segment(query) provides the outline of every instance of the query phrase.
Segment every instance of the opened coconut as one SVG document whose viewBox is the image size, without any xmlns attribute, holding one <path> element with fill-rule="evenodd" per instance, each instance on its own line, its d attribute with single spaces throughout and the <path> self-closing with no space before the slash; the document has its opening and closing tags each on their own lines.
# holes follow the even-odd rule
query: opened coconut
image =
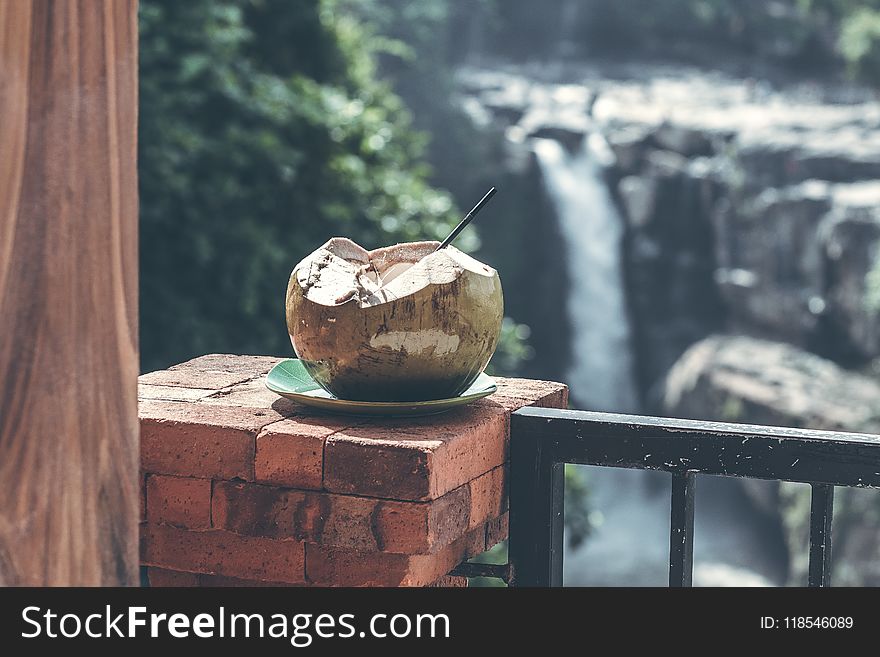
<svg viewBox="0 0 880 657">
<path fill-rule="evenodd" d="M 291 273 L 286 298 L 286 320 L 294 350 L 316 382 L 340 399 L 380 401 L 410 401 L 449 398 L 465 391 L 487 365 L 497 345 L 503 314 L 503 294 L 497 271 L 451 246 L 436 251 L 439 242 L 406 243 L 369 251 L 346 238 L 333 238 L 299 263 Z"/>
</svg>

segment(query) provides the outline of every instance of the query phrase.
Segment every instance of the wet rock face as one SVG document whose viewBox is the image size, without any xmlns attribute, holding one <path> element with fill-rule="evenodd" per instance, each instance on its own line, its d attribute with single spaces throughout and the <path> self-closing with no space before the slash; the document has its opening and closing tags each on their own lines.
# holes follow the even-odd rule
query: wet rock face
<svg viewBox="0 0 880 657">
<path fill-rule="evenodd" d="M 817 329 L 819 317 L 825 306 L 821 245 L 818 238 L 819 226 L 832 205 L 827 191 L 814 185 L 801 185 L 782 189 L 770 188 L 751 198 L 731 199 L 717 207 L 713 213 L 717 269 L 716 280 L 726 305 L 730 310 L 733 329 L 743 330 L 753 329 L 762 334 L 804 345 L 810 341 Z"/>
<path fill-rule="evenodd" d="M 537 135 L 556 139 L 571 149 L 583 144 L 584 135 L 602 135 L 611 156 L 607 179 L 627 221 L 623 255 L 640 385 L 650 405 L 667 370 L 689 344 L 720 328 L 791 342 L 850 366 L 880 356 L 880 335 L 876 315 L 865 306 L 865 281 L 878 249 L 876 208 L 880 205 L 880 104 L 864 91 L 800 85 L 777 89 L 768 84 L 689 69 L 658 66 L 581 68 L 572 70 L 463 71 L 467 99 L 484 108 L 513 144 Z"/>
<path fill-rule="evenodd" d="M 844 363 L 855 364 L 880 355 L 876 314 L 865 307 L 865 280 L 877 252 L 876 220 L 866 209 L 880 205 L 880 185 L 864 180 L 880 177 L 880 105 L 855 91 L 847 97 L 822 98 L 816 89 L 800 88 L 776 91 L 767 86 L 715 76 L 665 76 L 602 88 L 593 107 L 594 122 L 612 135 L 608 138 L 617 157 L 617 191 L 630 223 L 627 245 L 629 295 L 640 344 L 640 369 L 650 404 L 652 385 L 691 341 L 720 328 L 791 342 Z"/>
<path fill-rule="evenodd" d="M 825 295 L 829 325 L 832 335 L 848 348 L 855 360 L 863 360 L 877 356 L 880 351 L 880 323 L 877 312 L 870 307 L 866 299 L 868 293 L 866 272 L 871 272 L 877 259 L 880 240 L 880 184 L 874 183 L 870 187 L 871 207 L 846 206 L 837 208 L 826 216 L 820 236 L 824 259 Z"/>
<path fill-rule="evenodd" d="M 684 349 L 710 331 L 720 329 L 723 312 L 713 278 L 713 237 L 710 224 L 705 218 L 714 206 L 722 189 L 708 173 L 679 154 L 668 151 L 652 150 L 647 153 L 640 173 L 622 179 L 616 187 L 628 221 L 624 248 L 625 278 L 632 317 L 638 378 L 649 401 L 654 397 L 658 379 L 669 369 Z"/>
<path fill-rule="evenodd" d="M 880 433 L 880 385 L 874 379 L 845 370 L 834 363 L 791 345 L 743 336 L 717 336 L 706 338 L 689 348 L 668 374 L 664 382 L 663 411 L 672 416 L 822 429 Z"/>
<path fill-rule="evenodd" d="M 868 274 L 873 268 L 880 236 L 876 207 L 880 200 L 880 184 L 873 182 L 831 184 L 821 181 L 808 181 L 797 185 L 768 189 L 753 197 L 719 206 L 713 215 L 717 263 L 716 279 L 732 319 L 730 329 L 756 333 L 800 345 L 844 364 L 856 364 L 880 355 L 877 315 L 866 303 Z"/>
</svg>

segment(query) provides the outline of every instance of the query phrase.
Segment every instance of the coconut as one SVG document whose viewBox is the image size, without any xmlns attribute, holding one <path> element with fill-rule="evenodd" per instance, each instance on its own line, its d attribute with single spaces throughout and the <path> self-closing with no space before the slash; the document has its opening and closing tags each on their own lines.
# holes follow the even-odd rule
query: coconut
<svg viewBox="0 0 880 657">
<path fill-rule="evenodd" d="M 411 401 L 448 398 L 465 391 L 486 366 L 496 348 L 503 316 L 502 288 L 497 271 L 451 246 L 436 251 L 439 242 L 406 243 L 368 251 L 347 238 L 333 238 L 300 262 L 291 272 L 286 299 L 286 321 L 294 350 L 317 383 L 340 399 L 379 401 Z"/>
</svg>

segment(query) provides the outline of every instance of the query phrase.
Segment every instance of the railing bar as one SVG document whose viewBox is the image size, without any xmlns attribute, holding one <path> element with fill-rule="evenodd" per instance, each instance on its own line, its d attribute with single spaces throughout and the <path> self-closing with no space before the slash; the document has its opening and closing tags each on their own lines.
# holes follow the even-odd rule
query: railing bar
<svg viewBox="0 0 880 657">
<path fill-rule="evenodd" d="M 763 436 L 729 442 L 717 436 L 693 437 L 674 437 L 647 433 L 640 437 L 617 437 L 613 434 L 599 434 L 583 437 L 569 427 L 564 431 L 561 422 L 553 426 L 527 425 L 536 418 L 523 416 L 519 431 L 540 435 L 544 441 L 557 443 L 556 456 L 560 462 L 595 466 L 678 472 L 684 469 L 701 474 L 799 482 L 865 488 L 880 488 L 880 450 L 859 453 L 862 448 L 843 454 L 839 445 L 806 444 L 797 440 L 778 441 Z"/>
<path fill-rule="evenodd" d="M 551 541 L 550 568 L 550 587 L 562 587 L 563 583 L 564 524 L 564 463 L 555 462 L 550 470 L 551 506 L 551 531 L 552 537 Z"/>
<path fill-rule="evenodd" d="M 830 573 L 832 542 L 832 526 L 834 485 L 812 484 L 811 490 L 810 540 L 809 569 L 808 583 L 810 587 L 825 587 L 830 586 Z"/>
<path fill-rule="evenodd" d="M 672 472 L 690 471 L 704 474 L 870 488 L 880 488 L 880 436 L 872 436 L 745 425 L 728 425 L 663 418 L 645 418 L 539 408 L 526 408 L 514 412 L 511 421 L 519 433 L 536 434 L 545 444 L 552 444 L 555 459 L 560 462 L 588 465 L 657 470 Z"/>
<path fill-rule="evenodd" d="M 765 438 L 776 440 L 790 440 L 826 443 L 858 443 L 866 447 L 880 448 L 880 435 L 762 425 L 715 422 L 663 417 L 627 415 L 579 410 L 571 410 L 528 406 L 515 411 L 517 416 L 543 423 L 548 434 L 554 433 L 554 427 L 546 422 L 562 423 L 568 431 L 574 430 L 590 436 L 610 432 L 618 437 L 642 435 L 649 433 L 676 436 L 721 436 L 732 439 Z"/>
<path fill-rule="evenodd" d="M 514 425 L 511 429 L 509 485 L 510 515 L 509 541 L 508 545 L 510 566 L 509 583 L 515 586 L 534 587 L 561 586 L 562 580 L 564 471 L 563 464 L 556 461 L 552 444 L 538 435 L 521 433 Z"/>
<path fill-rule="evenodd" d="M 674 472 L 672 476 L 670 531 L 669 587 L 692 587 L 694 516 L 694 501 L 696 478 L 693 472 Z"/>
<path fill-rule="evenodd" d="M 675 588 L 692 586 L 695 483 L 697 473 L 810 483 L 811 487 L 809 586 L 818 587 L 831 586 L 833 497 L 835 486 L 880 488 L 880 436 L 745 425 L 733 425 L 534 408 L 517 410 L 511 417 L 510 484 L 510 548 L 511 576 L 513 585 L 546 586 L 562 583 L 562 465 L 568 463 L 610 467 L 669 471 L 671 476 L 669 585 Z"/>
</svg>

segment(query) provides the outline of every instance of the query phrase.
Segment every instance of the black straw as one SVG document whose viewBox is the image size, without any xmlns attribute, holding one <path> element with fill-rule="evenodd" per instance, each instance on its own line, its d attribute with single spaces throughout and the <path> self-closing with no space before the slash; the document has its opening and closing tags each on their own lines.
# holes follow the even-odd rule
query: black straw
<svg viewBox="0 0 880 657">
<path fill-rule="evenodd" d="M 467 214 L 443 242 L 439 245 L 435 251 L 447 247 L 475 217 L 496 192 L 496 188 L 493 186 L 473 208 Z"/>
</svg>

